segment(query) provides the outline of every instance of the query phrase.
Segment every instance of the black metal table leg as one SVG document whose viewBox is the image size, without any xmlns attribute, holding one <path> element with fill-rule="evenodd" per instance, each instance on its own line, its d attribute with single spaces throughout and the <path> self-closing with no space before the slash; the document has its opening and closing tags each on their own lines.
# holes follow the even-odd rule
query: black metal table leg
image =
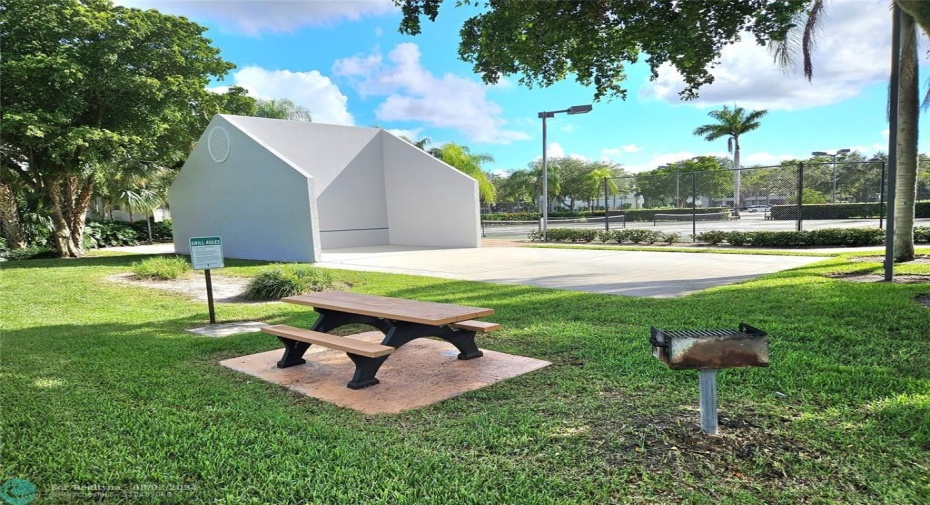
<svg viewBox="0 0 930 505">
<path fill-rule="evenodd" d="M 446 326 L 439 327 L 425 324 L 396 321 L 382 341 L 382 345 L 398 348 L 415 339 L 433 336 L 445 340 L 455 346 L 460 352 L 458 358 L 464 360 L 472 359 L 483 356 L 483 352 L 479 350 L 474 340 L 476 332 L 468 330 L 456 329 Z"/>
<path fill-rule="evenodd" d="M 453 331 L 443 338 L 453 344 L 460 352 L 457 359 L 464 360 L 469 360 L 483 356 L 483 352 L 478 348 L 475 342 L 476 331 L 459 329 Z"/>
<path fill-rule="evenodd" d="M 282 342 L 285 347 L 284 355 L 277 363 L 277 368 L 285 368 L 303 364 L 306 362 L 302 357 L 311 344 L 308 343 L 292 340 L 285 337 L 278 336 L 278 339 Z"/>
<path fill-rule="evenodd" d="M 356 367 L 352 380 L 347 383 L 347 387 L 354 390 L 360 389 L 374 385 L 380 382 L 375 376 L 381 366 L 388 357 L 388 355 L 374 358 L 348 353 L 348 357 L 352 360 Z"/>
</svg>

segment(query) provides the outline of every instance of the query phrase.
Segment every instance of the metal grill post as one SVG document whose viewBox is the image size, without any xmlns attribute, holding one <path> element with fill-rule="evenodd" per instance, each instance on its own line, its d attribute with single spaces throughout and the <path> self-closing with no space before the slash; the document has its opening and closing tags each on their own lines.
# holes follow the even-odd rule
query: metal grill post
<svg viewBox="0 0 930 505">
<path fill-rule="evenodd" d="M 716 377 L 718 370 L 699 370 L 700 388 L 700 404 L 701 426 L 704 432 L 709 435 L 716 435 L 718 430 L 717 405 Z"/>
</svg>

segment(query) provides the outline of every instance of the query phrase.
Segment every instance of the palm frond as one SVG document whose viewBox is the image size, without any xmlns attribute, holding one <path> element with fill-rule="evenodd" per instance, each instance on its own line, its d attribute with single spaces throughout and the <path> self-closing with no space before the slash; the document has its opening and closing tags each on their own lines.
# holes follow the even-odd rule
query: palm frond
<svg viewBox="0 0 930 505">
<path fill-rule="evenodd" d="M 801 47 L 803 58 L 803 69 L 804 75 L 810 82 L 813 73 L 812 54 L 816 44 L 816 36 L 821 26 L 825 4 L 825 0 L 816 0 L 811 4 L 811 9 L 808 15 L 803 34 Z"/>
</svg>

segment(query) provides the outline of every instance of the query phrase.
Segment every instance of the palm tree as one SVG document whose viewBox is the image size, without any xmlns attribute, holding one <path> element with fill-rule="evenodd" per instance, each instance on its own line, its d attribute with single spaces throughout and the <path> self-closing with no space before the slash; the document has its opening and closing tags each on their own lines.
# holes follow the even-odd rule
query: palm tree
<svg viewBox="0 0 930 505">
<path fill-rule="evenodd" d="M 917 130 L 919 112 L 918 57 L 916 28 L 918 24 L 930 37 L 930 3 L 923 0 L 893 0 L 901 10 L 899 70 L 899 103 L 889 105 L 897 108 L 898 116 L 896 155 L 896 182 L 894 228 L 894 261 L 899 262 L 911 261 L 915 258 L 913 237 L 918 165 Z M 802 53 L 804 75 L 810 82 L 813 74 L 812 53 L 816 35 L 821 23 L 826 0 L 812 0 L 810 9 L 805 13 L 798 14 L 796 26 L 804 26 L 803 30 L 789 33 L 787 38 L 773 46 L 776 60 L 782 67 L 789 68 L 798 49 Z M 924 104 L 930 103 L 929 91 Z"/>
<path fill-rule="evenodd" d="M 493 157 L 488 154 L 472 154 L 468 148 L 454 143 L 448 143 L 439 148 L 434 148 L 429 151 L 432 155 L 476 180 L 478 182 L 481 201 L 488 203 L 495 203 L 496 199 L 495 187 L 487 177 L 480 166 L 484 163 L 493 162 Z"/>
<path fill-rule="evenodd" d="M 705 125 L 695 128 L 693 134 L 701 137 L 710 142 L 726 136 L 728 140 L 728 151 L 733 154 L 734 186 L 734 209 L 738 216 L 740 205 L 741 177 L 740 170 L 740 135 L 757 129 L 760 125 L 759 120 L 767 114 L 767 110 L 755 110 L 748 112 L 742 108 L 735 105 L 732 109 L 725 105 L 722 110 L 711 111 L 707 114 L 718 122 Z"/>
<path fill-rule="evenodd" d="M 407 142 L 424 151 L 427 151 L 427 147 L 431 144 L 431 139 L 428 137 L 424 137 L 417 140 L 413 140 L 406 136 L 400 136 L 401 139 Z"/>
</svg>

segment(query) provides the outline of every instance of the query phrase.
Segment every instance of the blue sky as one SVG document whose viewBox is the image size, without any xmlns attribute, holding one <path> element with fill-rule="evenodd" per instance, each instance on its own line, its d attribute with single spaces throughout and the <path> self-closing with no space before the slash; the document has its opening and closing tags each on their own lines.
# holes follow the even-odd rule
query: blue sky
<svg viewBox="0 0 930 505">
<path fill-rule="evenodd" d="M 699 155 L 727 156 L 725 139 L 710 143 L 691 134 L 695 127 L 711 122 L 706 113 L 723 104 L 769 110 L 760 129 L 742 137 L 743 165 L 776 163 L 784 159 L 807 158 L 811 152 L 851 148 L 867 155 L 887 149 L 886 92 L 890 55 L 890 16 L 887 0 L 832 0 L 817 48 L 813 83 L 805 82 L 797 72 L 787 74 L 776 68 L 766 50 L 755 46 L 751 37 L 726 50 L 714 73 L 717 82 L 702 89 L 700 100 L 682 103 L 676 95 L 683 86 L 674 71 L 663 69 L 658 80 L 650 82 L 647 68 L 640 64 L 628 67 L 627 100 L 592 102 L 593 91 L 568 80 L 549 88 L 528 89 L 517 84 L 518 76 L 510 76 L 493 86 L 484 85 L 468 64 L 457 59 L 458 32 L 463 20 L 477 12 L 473 7 L 454 8 L 455 0 L 447 0 L 435 24 L 425 21 L 422 34 L 413 38 L 396 32 L 401 15 L 389 0 L 302 0 L 280 1 L 235 0 L 116 0 L 119 4 L 183 15 L 209 28 L 206 35 L 237 68 L 214 86 L 240 85 L 261 98 L 288 98 L 312 110 L 315 122 L 380 127 L 414 138 L 428 137 L 436 144 L 456 142 L 495 157 L 485 168 L 490 171 L 521 169 L 542 154 L 542 134 L 537 112 L 593 102 L 594 110 L 586 115 L 559 115 L 548 121 L 549 154 L 612 160 L 635 172 Z M 920 152 L 930 152 L 927 134 L 920 134 Z"/>
</svg>

